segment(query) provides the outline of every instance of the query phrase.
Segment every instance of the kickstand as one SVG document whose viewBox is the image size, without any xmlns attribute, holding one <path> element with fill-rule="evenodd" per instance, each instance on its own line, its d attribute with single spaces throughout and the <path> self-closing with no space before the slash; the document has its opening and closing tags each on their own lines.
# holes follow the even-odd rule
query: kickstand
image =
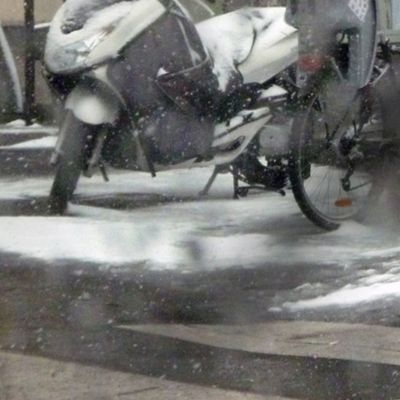
<svg viewBox="0 0 400 400">
<path fill-rule="evenodd" d="M 220 166 L 216 166 L 214 169 L 212 174 L 204 188 L 199 192 L 199 196 L 202 197 L 204 197 L 208 195 L 210 190 L 216 179 L 219 173 L 223 170 Z"/>
<path fill-rule="evenodd" d="M 103 178 L 105 182 L 109 182 L 110 180 L 105 167 L 104 164 L 100 164 L 100 170 Z"/>
<path fill-rule="evenodd" d="M 240 192 L 239 185 L 239 179 L 238 168 L 235 166 L 232 167 L 233 183 L 233 187 L 234 191 L 233 193 L 233 197 L 235 200 L 239 200 L 240 199 L 239 190 Z"/>
</svg>

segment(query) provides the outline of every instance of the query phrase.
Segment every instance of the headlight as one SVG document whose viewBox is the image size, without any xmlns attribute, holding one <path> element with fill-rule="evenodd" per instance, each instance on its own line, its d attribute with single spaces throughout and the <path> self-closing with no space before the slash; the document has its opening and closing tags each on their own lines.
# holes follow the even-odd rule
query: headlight
<svg viewBox="0 0 400 400">
<path fill-rule="evenodd" d="M 67 3 L 64 3 L 56 14 L 51 24 L 47 39 L 45 54 L 45 63 L 49 72 L 56 74 L 67 74 L 77 72 L 117 56 L 124 46 L 135 38 L 166 13 L 166 7 L 158 0 L 139 0 L 135 1 L 121 1 L 97 11 L 89 18 L 81 29 L 64 34 L 62 28 L 64 21 L 64 14 Z M 105 39 L 110 35 L 110 47 Z"/>
<path fill-rule="evenodd" d="M 46 54 L 46 63 L 50 71 L 55 73 L 66 72 L 70 73 L 76 70 L 79 70 L 87 67 L 86 62 L 87 58 L 91 51 L 103 41 L 106 36 L 113 30 L 109 28 L 101 31 L 86 39 L 70 44 L 51 49 L 47 49 Z"/>
</svg>

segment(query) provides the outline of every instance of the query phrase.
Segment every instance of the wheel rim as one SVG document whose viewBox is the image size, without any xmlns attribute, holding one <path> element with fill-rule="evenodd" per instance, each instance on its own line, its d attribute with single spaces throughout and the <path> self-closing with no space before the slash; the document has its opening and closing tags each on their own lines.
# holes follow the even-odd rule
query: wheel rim
<svg viewBox="0 0 400 400">
<path fill-rule="evenodd" d="M 372 112 L 366 123 L 362 123 L 357 112 L 347 119 L 347 123 L 343 124 L 331 140 L 326 140 L 334 129 L 326 116 L 324 104 L 319 100 L 315 100 L 318 104 L 314 103 L 309 109 L 309 114 L 305 119 L 303 133 L 300 137 L 297 146 L 297 170 L 298 178 L 302 183 L 303 197 L 312 211 L 325 220 L 339 222 L 353 217 L 361 212 L 366 207 L 373 184 L 373 179 L 367 162 L 358 162 L 350 177 L 346 180 L 351 170 L 348 156 L 344 155 L 340 145 L 344 137 L 348 136 L 352 128 L 354 133 L 362 125 L 361 137 L 365 145 L 377 137 L 377 132 L 382 132 L 380 118 L 376 111 Z"/>
</svg>

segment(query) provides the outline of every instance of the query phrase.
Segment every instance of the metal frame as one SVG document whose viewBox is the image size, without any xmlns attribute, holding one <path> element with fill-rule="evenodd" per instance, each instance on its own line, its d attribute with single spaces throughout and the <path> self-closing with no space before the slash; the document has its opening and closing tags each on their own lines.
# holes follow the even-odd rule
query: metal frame
<svg viewBox="0 0 400 400">
<path fill-rule="evenodd" d="M 34 108 L 35 104 L 35 79 L 36 75 L 35 66 L 36 59 L 34 47 L 35 18 L 34 11 L 34 0 L 24 0 L 25 38 L 25 94 L 24 113 L 27 123 L 31 123 L 35 116 L 35 112 Z"/>
</svg>

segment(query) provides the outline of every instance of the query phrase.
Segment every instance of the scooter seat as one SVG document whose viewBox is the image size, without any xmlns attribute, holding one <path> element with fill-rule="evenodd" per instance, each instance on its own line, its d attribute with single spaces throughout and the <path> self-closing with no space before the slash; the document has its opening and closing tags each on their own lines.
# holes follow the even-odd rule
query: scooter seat
<svg viewBox="0 0 400 400">
<path fill-rule="evenodd" d="M 196 25 L 202 41 L 214 64 L 214 72 L 218 78 L 221 91 L 226 91 L 232 78 L 240 72 L 243 78 L 244 83 L 256 82 L 261 83 L 266 81 L 289 66 L 297 60 L 297 30 L 285 23 L 285 7 L 275 7 L 253 8 L 249 7 L 211 18 Z"/>
</svg>

